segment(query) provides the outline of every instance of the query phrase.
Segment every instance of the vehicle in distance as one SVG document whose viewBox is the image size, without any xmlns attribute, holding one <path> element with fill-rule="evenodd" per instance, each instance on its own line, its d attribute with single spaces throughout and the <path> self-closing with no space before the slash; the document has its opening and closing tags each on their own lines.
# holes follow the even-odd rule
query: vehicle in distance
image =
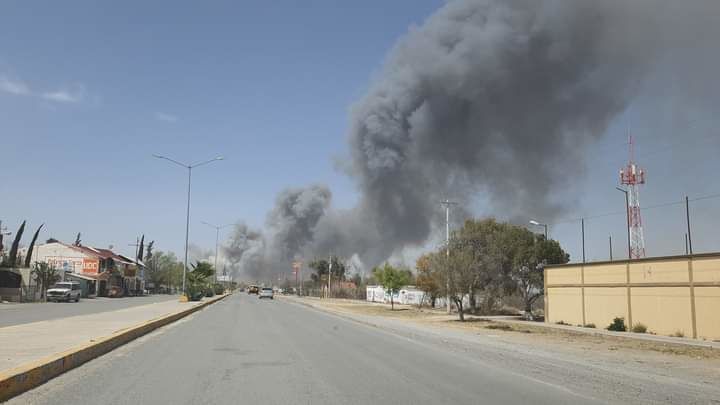
<svg viewBox="0 0 720 405">
<path fill-rule="evenodd" d="M 76 282 L 58 282 L 46 291 L 46 296 L 48 301 L 65 301 L 69 302 L 73 299 L 77 303 L 80 299 L 81 293 L 80 284 Z"/>
<path fill-rule="evenodd" d="M 248 294 L 258 294 L 259 292 L 259 287 L 255 285 L 250 285 L 248 289 Z"/>
<path fill-rule="evenodd" d="M 259 291 L 258 298 L 260 299 L 264 298 L 268 298 L 273 299 L 274 295 L 273 289 L 269 287 L 264 287 Z"/>
</svg>

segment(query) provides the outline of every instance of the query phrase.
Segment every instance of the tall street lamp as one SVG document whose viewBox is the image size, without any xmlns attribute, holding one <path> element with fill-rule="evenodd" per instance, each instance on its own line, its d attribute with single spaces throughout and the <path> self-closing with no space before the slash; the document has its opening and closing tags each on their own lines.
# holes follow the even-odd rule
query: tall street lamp
<svg viewBox="0 0 720 405">
<path fill-rule="evenodd" d="M 202 221 L 202 223 L 206 225 L 216 229 L 216 248 L 214 264 L 215 272 L 215 281 L 217 284 L 217 274 L 218 270 L 217 263 L 218 256 L 219 240 L 219 234 L 220 230 L 229 226 L 234 225 L 232 224 L 228 224 L 220 226 L 216 225 L 206 222 Z"/>
<path fill-rule="evenodd" d="M 543 226 L 544 228 L 544 232 L 545 238 L 547 241 L 548 237 L 548 225 L 546 224 L 541 223 L 535 220 L 531 220 L 528 222 L 532 225 L 539 226 Z"/>
<path fill-rule="evenodd" d="M 632 250 L 631 245 L 630 229 L 629 208 L 629 194 L 628 190 L 618 187 L 616 187 L 617 190 L 624 193 L 625 194 L 626 206 L 627 229 L 628 256 L 628 260 L 631 260 L 632 256 L 631 255 Z"/>
<path fill-rule="evenodd" d="M 183 277 L 182 290 L 184 296 L 186 292 L 186 276 L 188 265 L 188 253 L 189 231 L 190 200 L 191 173 L 193 168 L 216 161 L 223 160 L 222 155 L 209 160 L 192 164 L 185 164 L 165 156 L 153 154 L 152 156 L 159 159 L 167 160 L 184 168 L 188 169 L 188 177 L 187 200 L 186 223 L 185 246 Z"/>
</svg>

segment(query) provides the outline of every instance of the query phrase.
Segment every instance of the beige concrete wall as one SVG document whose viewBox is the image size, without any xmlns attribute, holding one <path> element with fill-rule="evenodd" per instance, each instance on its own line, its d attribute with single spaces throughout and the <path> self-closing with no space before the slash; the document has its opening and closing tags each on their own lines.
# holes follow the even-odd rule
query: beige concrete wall
<svg viewBox="0 0 720 405">
<path fill-rule="evenodd" d="M 653 261 L 634 263 L 630 264 L 630 283 L 651 283 L 674 282 L 682 282 L 686 283 L 689 281 L 688 270 L 688 260 L 673 260 L 669 261 Z"/>
<path fill-rule="evenodd" d="M 621 317 L 628 320 L 627 305 L 627 288 L 623 287 L 607 288 L 609 287 L 593 287 L 591 288 L 585 288 L 585 300 L 586 324 L 595 324 L 597 328 L 606 328 L 615 317 Z"/>
<path fill-rule="evenodd" d="M 593 323 L 599 328 L 606 328 L 615 317 L 624 317 L 629 328 L 631 318 L 633 324 L 642 323 L 652 332 L 661 335 L 670 335 L 680 332 L 689 337 L 712 340 L 720 340 L 720 254 L 698 257 L 676 257 L 637 261 L 627 262 L 570 265 L 546 268 L 547 293 L 546 298 L 547 312 L 546 321 L 554 323 L 560 321 L 575 325 L 583 323 L 583 314 L 586 324 Z M 625 280 L 629 269 L 630 283 Z M 581 279 L 584 267 L 584 285 Z M 630 301 L 628 304 L 628 287 L 630 291 Z M 692 283 L 689 275 L 692 270 Z"/>
<path fill-rule="evenodd" d="M 560 268 L 554 269 L 550 272 L 546 272 L 547 281 L 548 285 L 553 284 L 576 284 L 581 282 L 580 266 L 574 267 Z"/>
<path fill-rule="evenodd" d="M 582 324 L 582 297 L 580 288 L 548 288 L 547 294 L 553 307 L 549 311 L 549 316 L 547 320 L 552 323 L 563 322 L 574 325 Z"/>
<path fill-rule="evenodd" d="M 687 337 L 692 337 L 692 325 L 690 291 L 688 287 L 648 287 L 646 288 L 635 288 L 631 289 L 632 305 L 632 316 L 634 324 L 641 323 L 647 326 L 648 330 L 654 333 L 662 335 L 671 335 L 678 331 L 682 332 Z"/>
<path fill-rule="evenodd" d="M 699 258 L 694 260 L 693 261 L 693 276 L 694 282 L 707 282 L 720 283 L 720 258 Z"/>
<path fill-rule="evenodd" d="M 698 338 L 715 340 L 720 339 L 720 287 L 695 287 L 696 312 L 697 328 Z"/>
<path fill-rule="evenodd" d="M 606 265 L 601 265 L 585 266 L 585 284 L 606 284 L 610 283 L 617 284 L 626 284 L 626 264 L 608 264 Z"/>
</svg>

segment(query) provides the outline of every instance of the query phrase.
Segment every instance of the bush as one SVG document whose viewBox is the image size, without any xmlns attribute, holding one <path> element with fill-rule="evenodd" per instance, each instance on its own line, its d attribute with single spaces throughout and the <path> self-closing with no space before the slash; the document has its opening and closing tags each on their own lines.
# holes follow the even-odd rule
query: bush
<svg viewBox="0 0 720 405">
<path fill-rule="evenodd" d="M 615 317 L 613 321 L 606 329 L 610 331 L 614 331 L 623 332 L 627 331 L 627 328 L 625 324 L 624 318 L 619 317 Z"/>
<path fill-rule="evenodd" d="M 505 324 L 491 324 L 486 326 L 486 329 L 497 330 L 510 330 L 513 328 L 509 325 Z"/>
<path fill-rule="evenodd" d="M 571 326 L 570 324 L 566 323 L 562 320 L 559 321 L 555 323 L 558 325 L 562 325 Z"/>
<path fill-rule="evenodd" d="M 214 290 L 212 286 L 207 286 L 204 291 L 205 297 L 212 297 L 215 295 Z"/>
<path fill-rule="evenodd" d="M 213 285 L 214 291 L 214 292 L 216 295 L 220 295 L 224 293 L 225 289 L 223 285 L 218 283 L 217 283 Z"/>
<path fill-rule="evenodd" d="M 596 328 L 596 325 L 593 323 L 589 323 L 584 325 L 585 328 Z"/>
<path fill-rule="evenodd" d="M 684 332 L 680 330 L 676 330 L 672 335 L 669 336 L 674 337 L 681 337 L 679 338 L 685 337 Z"/>
<path fill-rule="evenodd" d="M 637 323 L 635 324 L 634 324 L 631 330 L 632 332 L 637 333 L 647 333 L 647 326 L 641 323 Z"/>
</svg>

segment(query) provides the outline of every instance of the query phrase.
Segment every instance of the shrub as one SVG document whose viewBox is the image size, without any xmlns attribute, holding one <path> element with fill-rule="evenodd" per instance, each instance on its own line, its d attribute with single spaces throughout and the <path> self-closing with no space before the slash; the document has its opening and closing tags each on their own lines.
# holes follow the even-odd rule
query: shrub
<svg viewBox="0 0 720 405">
<path fill-rule="evenodd" d="M 638 323 L 634 324 L 631 330 L 632 332 L 637 333 L 647 333 L 647 326 L 641 323 Z"/>
<path fill-rule="evenodd" d="M 593 323 L 589 323 L 584 325 L 585 328 L 596 328 L 596 325 Z"/>
<path fill-rule="evenodd" d="M 491 324 L 486 326 L 486 329 L 499 330 L 510 330 L 513 328 L 509 325 L 505 324 Z"/>
<path fill-rule="evenodd" d="M 224 293 L 225 289 L 223 285 L 219 283 L 215 283 L 213 287 L 215 295 L 220 295 Z"/>
<path fill-rule="evenodd" d="M 616 317 L 613 321 L 606 329 L 610 331 L 616 331 L 623 332 L 627 331 L 627 328 L 625 324 L 624 318 L 620 317 Z"/>
<path fill-rule="evenodd" d="M 674 337 L 679 337 L 681 338 L 685 336 L 683 331 L 679 330 L 677 330 L 671 335 L 669 336 Z"/>
<path fill-rule="evenodd" d="M 559 321 L 555 323 L 558 325 L 562 325 L 571 326 L 570 324 L 566 323 L 562 320 Z"/>
</svg>

